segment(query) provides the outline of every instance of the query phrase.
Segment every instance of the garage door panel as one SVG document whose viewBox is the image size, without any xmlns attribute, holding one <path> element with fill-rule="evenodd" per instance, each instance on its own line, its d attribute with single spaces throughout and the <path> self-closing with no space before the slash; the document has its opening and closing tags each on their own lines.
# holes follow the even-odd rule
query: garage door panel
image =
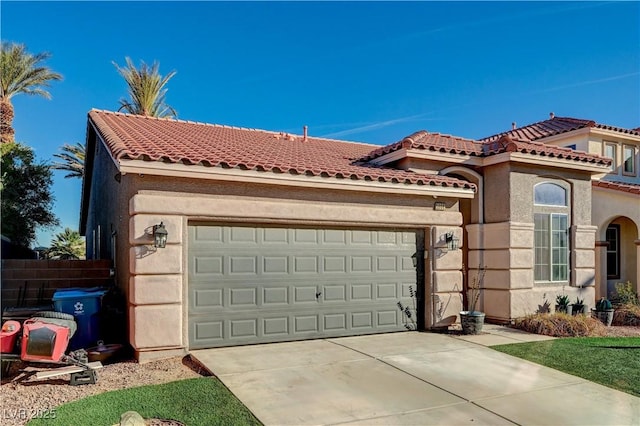
<svg viewBox="0 0 640 426">
<path fill-rule="evenodd" d="M 258 230 L 254 228 L 242 227 L 231 227 L 228 229 L 229 235 L 228 242 L 231 244 L 244 243 L 258 244 Z"/>
<path fill-rule="evenodd" d="M 350 233 L 351 238 L 350 240 L 351 244 L 358 245 L 371 245 L 373 241 L 372 237 L 372 233 L 369 231 L 361 231 L 355 230 Z"/>
<path fill-rule="evenodd" d="M 381 303 L 388 306 L 395 306 L 398 300 L 402 299 L 409 300 L 415 297 L 415 282 L 372 282 L 368 276 L 362 279 L 341 279 L 325 280 L 317 285 L 305 285 L 306 280 L 292 280 L 264 279 L 259 283 L 254 283 L 243 280 L 225 280 L 226 288 L 213 288 L 206 282 L 191 282 L 188 295 L 190 312 L 195 313 L 223 307 L 227 309 L 243 308 L 249 304 L 253 307 L 268 308 L 289 307 L 296 304 L 323 304 L 350 303 L 354 304 Z"/>
<path fill-rule="evenodd" d="M 330 313 L 323 316 L 323 320 L 324 330 L 331 332 L 335 331 L 339 331 L 346 332 L 348 328 L 347 325 L 347 313 L 336 313 L 332 314 Z"/>
<path fill-rule="evenodd" d="M 294 268 L 293 273 L 301 274 L 304 273 L 311 273 L 316 274 L 319 272 L 318 265 L 318 258 L 315 256 L 294 256 Z"/>
<path fill-rule="evenodd" d="M 188 288 L 189 343 L 191 348 L 198 348 L 374 333 L 386 331 L 402 331 L 415 317 L 415 287 L 416 273 L 411 256 L 416 251 L 415 232 L 407 231 L 249 227 L 214 225 L 193 225 L 189 227 Z"/>
<path fill-rule="evenodd" d="M 212 289 L 204 288 L 202 289 L 193 289 L 190 296 L 193 303 L 193 308 L 210 308 L 208 309 L 223 308 L 223 289 Z"/>
<path fill-rule="evenodd" d="M 347 336 L 357 334 L 369 334 L 382 332 L 405 330 L 405 323 L 414 327 L 412 320 L 397 308 L 365 307 L 351 312 L 340 312 L 331 309 L 314 313 L 292 313 L 290 309 L 267 314 L 247 312 L 226 313 L 224 317 L 214 318 L 203 316 L 191 317 L 190 348 L 200 348 L 264 342 L 272 342 L 313 338 Z M 247 315 L 253 315 L 254 318 L 247 319 Z M 415 313 L 411 312 L 414 319 Z"/>
<path fill-rule="evenodd" d="M 192 271 L 190 271 L 193 275 L 212 274 L 219 275 L 223 274 L 224 256 L 203 256 L 201 257 L 193 257 L 193 266 Z"/>
<path fill-rule="evenodd" d="M 319 231 L 312 229 L 293 229 L 294 236 L 293 241 L 298 244 L 308 245 L 309 244 L 318 244 L 319 240 Z"/>
<path fill-rule="evenodd" d="M 262 242 L 268 245 L 285 244 L 289 244 L 290 234 L 288 229 L 278 228 L 263 228 L 262 231 Z"/>
<path fill-rule="evenodd" d="M 351 268 L 350 272 L 370 273 L 373 272 L 372 260 L 370 256 L 352 256 L 350 264 Z"/>
<path fill-rule="evenodd" d="M 262 289 L 263 293 L 263 304 L 265 307 L 272 306 L 276 307 L 282 305 L 288 305 L 290 300 L 289 295 L 289 288 L 282 286 L 276 286 L 278 287 L 264 288 Z"/>
<path fill-rule="evenodd" d="M 395 256 L 378 256 L 377 259 L 377 271 L 384 272 L 397 272 L 397 268 L 398 260 Z"/>
<path fill-rule="evenodd" d="M 262 274 L 289 274 L 289 256 L 266 256 L 262 258 Z"/>
<path fill-rule="evenodd" d="M 321 293 L 318 293 L 318 288 L 315 286 L 296 286 L 293 288 L 294 296 L 294 303 L 297 304 L 305 303 L 306 304 L 312 303 L 314 304 L 318 303 L 318 298 Z"/>
<path fill-rule="evenodd" d="M 326 230 L 322 231 L 322 241 L 324 245 L 331 245 L 344 246 L 348 240 L 347 231 L 343 230 Z"/>
<path fill-rule="evenodd" d="M 194 228 L 194 231 L 191 239 L 192 243 L 196 244 L 201 242 L 205 243 L 222 242 L 223 228 L 219 226 L 199 226 Z"/>
<path fill-rule="evenodd" d="M 289 319 L 288 315 L 284 316 L 269 318 L 263 318 L 263 324 L 264 336 L 268 337 L 273 336 L 280 336 L 285 337 L 290 334 L 289 323 Z"/>
</svg>

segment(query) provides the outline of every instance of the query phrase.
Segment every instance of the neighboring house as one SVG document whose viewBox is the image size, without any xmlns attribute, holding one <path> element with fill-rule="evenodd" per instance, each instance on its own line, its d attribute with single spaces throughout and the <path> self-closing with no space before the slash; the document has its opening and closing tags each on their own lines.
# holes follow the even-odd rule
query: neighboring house
<svg viewBox="0 0 640 426">
<path fill-rule="evenodd" d="M 602 155 L 549 145 L 511 133 L 478 141 L 421 131 L 386 147 L 267 131 L 145 117 L 94 110 L 88 116 L 86 173 L 83 188 L 80 229 L 87 238 L 87 257 L 113 259 L 118 283 L 127 293 L 129 305 L 129 340 L 141 361 L 197 348 L 430 328 L 432 324 L 463 309 L 462 290 L 483 265 L 487 268 L 481 305 L 490 320 L 503 322 L 544 308 L 563 292 L 594 305 L 597 264 L 596 241 L 604 241 L 594 219 L 600 208 L 592 205 L 592 196 L 611 189 L 592 185 L 592 179 L 610 172 L 611 161 Z M 166 248 L 153 248 L 153 225 L 165 223 L 169 238 Z M 639 194 L 613 191 L 630 199 L 620 202 L 631 212 Z M 619 225 L 622 245 L 630 223 L 609 216 L 609 221 Z M 623 140 L 640 137 L 636 131 L 611 130 Z M 629 213 L 628 221 L 640 222 Z"/>
<path fill-rule="evenodd" d="M 505 136 L 524 139 L 555 146 L 562 146 L 573 150 L 587 152 L 612 159 L 607 175 L 592 180 L 591 224 L 597 227 L 595 260 L 596 266 L 596 298 L 611 296 L 614 291 L 616 283 L 630 281 L 640 293 L 640 128 L 626 129 L 597 123 L 593 121 L 570 118 L 556 117 L 552 113 L 547 120 L 511 130 L 482 140 L 492 141 Z"/>
</svg>

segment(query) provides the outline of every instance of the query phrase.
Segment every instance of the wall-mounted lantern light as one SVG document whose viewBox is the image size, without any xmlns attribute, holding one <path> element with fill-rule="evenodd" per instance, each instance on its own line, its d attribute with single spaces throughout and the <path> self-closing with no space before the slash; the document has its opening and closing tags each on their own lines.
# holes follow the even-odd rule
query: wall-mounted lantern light
<svg viewBox="0 0 640 426">
<path fill-rule="evenodd" d="M 459 246 L 459 238 L 455 237 L 453 232 L 449 232 L 445 235 L 445 239 L 447 246 L 448 250 L 453 251 L 458 250 Z"/>
<path fill-rule="evenodd" d="M 417 252 L 415 252 L 411 257 L 414 269 L 418 264 Z"/>
<path fill-rule="evenodd" d="M 154 247 L 159 248 L 165 248 L 167 240 L 168 234 L 167 229 L 166 231 L 165 226 L 162 221 L 160 224 L 153 226 Z"/>
</svg>

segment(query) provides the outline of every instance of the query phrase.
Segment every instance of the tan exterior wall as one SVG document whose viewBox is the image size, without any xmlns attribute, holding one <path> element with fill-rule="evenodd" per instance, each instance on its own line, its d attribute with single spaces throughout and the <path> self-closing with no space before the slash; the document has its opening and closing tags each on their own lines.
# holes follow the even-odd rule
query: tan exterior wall
<svg viewBox="0 0 640 426">
<path fill-rule="evenodd" d="M 630 281 L 636 285 L 636 291 L 640 291 L 640 257 L 636 241 L 640 239 L 640 197 L 629 193 L 601 188 L 593 187 L 592 194 L 592 209 L 591 224 L 598 227 L 596 238 L 597 244 L 596 262 L 596 297 L 612 297 L 616 282 Z M 636 184 L 640 184 L 640 137 L 634 135 L 594 128 L 581 130 L 570 134 L 564 134 L 542 140 L 545 143 L 560 146 L 566 146 L 570 144 L 576 144 L 576 149 L 604 156 L 606 143 L 616 144 L 616 153 L 611 171 L 605 175 L 598 176 L 594 178 Z M 610 223 L 620 223 L 622 243 L 621 250 L 621 270 L 620 279 L 607 279 L 605 233 L 607 228 Z M 625 145 L 635 147 L 635 174 L 625 174 L 622 169 L 623 159 L 623 149 Z"/>
<path fill-rule="evenodd" d="M 459 312 L 463 310 L 463 301 L 462 297 L 463 285 L 462 258 L 463 251 L 461 249 L 465 243 L 462 227 L 444 226 L 433 226 L 430 233 L 431 245 L 428 256 L 431 260 L 429 269 L 431 276 L 432 287 L 431 298 L 431 305 L 427 308 L 425 313 L 430 316 L 426 320 L 427 327 L 449 316 L 457 316 Z M 446 241 L 446 235 L 450 232 L 458 239 L 460 248 L 456 250 L 449 250 Z"/>
<path fill-rule="evenodd" d="M 545 310 L 548 304 L 555 305 L 555 295 L 563 293 L 584 294 L 586 303 L 591 307 L 595 302 L 595 291 L 592 287 L 595 283 L 595 227 L 591 226 L 591 187 L 590 176 L 583 172 L 504 163 L 484 168 L 485 218 L 486 224 L 467 224 L 468 246 L 469 283 L 477 276 L 479 267 L 484 266 L 486 270 L 483 286 L 483 308 L 489 320 L 504 322 L 520 316 Z M 570 279 L 564 282 L 534 282 L 534 229 L 533 218 L 535 212 L 546 213 L 563 213 L 568 215 L 570 230 Z M 553 182 L 565 188 L 569 194 L 567 207 L 561 208 L 534 205 L 534 185 L 543 182 Z"/>
<path fill-rule="evenodd" d="M 593 187 L 593 199 L 592 218 L 593 224 L 598 226 L 596 238 L 600 243 L 599 249 L 598 276 L 598 292 L 600 296 L 612 296 L 615 289 L 615 283 L 630 281 L 640 294 L 640 251 L 638 243 L 640 237 L 640 196 L 633 194 L 603 188 Z M 606 262 L 606 245 L 604 245 L 607 227 L 614 223 L 620 224 L 621 244 L 620 279 L 607 279 Z"/>
<path fill-rule="evenodd" d="M 298 199 L 266 198 L 264 188 L 243 186 L 234 188 L 232 183 L 201 185 L 206 194 L 161 191 L 163 180 L 159 178 L 152 186 L 150 177 L 145 177 L 145 189 L 138 190 L 129 200 L 129 319 L 130 341 L 141 361 L 188 350 L 187 317 L 187 277 L 188 221 L 206 221 L 259 223 L 263 224 L 280 223 L 320 226 L 357 226 L 425 229 L 434 224 L 443 226 L 439 231 L 445 233 L 452 229 L 461 238 L 462 215 L 456 210 L 459 204 L 446 200 L 453 210 L 434 211 L 432 197 L 391 197 L 392 205 L 386 204 L 388 195 L 362 194 L 349 194 L 350 202 L 346 202 L 344 194 L 337 191 L 280 191 L 280 195 L 299 195 Z M 437 276 L 438 293 L 447 296 L 459 295 L 461 280 L 461 255 L 451 252 L 437 261 L 434 270 L 441 274 Z M 152 245 L 152 225 L 164 222 L 169 235 L 166 249 L 156 249 Z M 460 312 L 460 303 L 451 302 L 445 312 Z M 424 286 L 430 286 L 433 277 L 427 275 Z M 241 192 L 245 195 L 229 196 L 229 192 Z M 425 308 L 431 318 L 432 303 Z"/>
</svg>

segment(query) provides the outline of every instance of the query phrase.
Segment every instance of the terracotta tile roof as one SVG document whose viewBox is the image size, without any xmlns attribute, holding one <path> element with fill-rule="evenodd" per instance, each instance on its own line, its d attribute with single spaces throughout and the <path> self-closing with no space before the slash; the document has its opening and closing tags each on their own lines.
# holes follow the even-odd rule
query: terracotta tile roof
<svg viewBox="0 0 640 426">
<path fill-rule="evenodd" d="M 496 140 L 506 135 L 514 139 L 526 141 L 534 141 L 548 137 L 588 127 L 610 130 L 626 134 L 640 135 L 640 129 L 629 129 L 596 123 L 592 120 L 579 119 L 567 117 L 553 117 L 553 118 L 503 132 L 481 139 L 480 140 L 484 142 L 488 142 Z"/>
<path fill-rule="evenodd" d="M 632 183 L 627 183 L 610 181 L 602 180 L 592 180 L 592 186 L 597 187 L 610 189 L 640 195 L 640 184 Z"/>
<path fill-rule="evenodd" d="M 611 165 L 611 159 L 592 154 L 563 147 L 555 146 L 532 141 L 514 140 L 509 135 L 504 135 L 497 140 L 485 142 L 483 145 L 487 156 L 504 152 L 516 152 L 563 159 L 595 164 L 600 165 Z"/>
<path fill-rule="evenodd" d="M 361 180 L 473 189 L 475 185 L 465 181 L 446 176 L 428 175 L 363 163 L 357 160 L 370 152 L 375 145 L 311 137 L 305 139 L 301 136 L 269 131 L 208 124 L 178 120 L 153 118 L 106 111 L 92 110 L 88 115 L 116 160 L 125 159 L 240 169 Z"/>
<path fill-rule="evenodd" d="M 505 152 L 517 152 L 605 165 L 610 164 L 611 160 L 600 156 L 579 151 L 572 150 L 568 148 L 553 146 L 525 140 L 512 139 L 508 134 L 497 139 L 483 142 L 435 133 L 431 133 L 424 131 L 419 131 L 393 144 L 375 150 L 362 157 L 361 161 L 368 161 L 401 149 L 421 149 L 429 151 L 456 154 L 485 157 Z"/>
<path fill-rule="evenodd" d="M 462 154 L 477 156 L 482 156 L 483 152 L 482 143 L 476 141 L 439 133 L 431 133 L 423 130 L 412 134 L 397 142 L 377 149 L 362 157 L 360 161 L 369 161 L 395 151 L 402 149 L 422 149 L 436 152 Z"/>
</svg>

